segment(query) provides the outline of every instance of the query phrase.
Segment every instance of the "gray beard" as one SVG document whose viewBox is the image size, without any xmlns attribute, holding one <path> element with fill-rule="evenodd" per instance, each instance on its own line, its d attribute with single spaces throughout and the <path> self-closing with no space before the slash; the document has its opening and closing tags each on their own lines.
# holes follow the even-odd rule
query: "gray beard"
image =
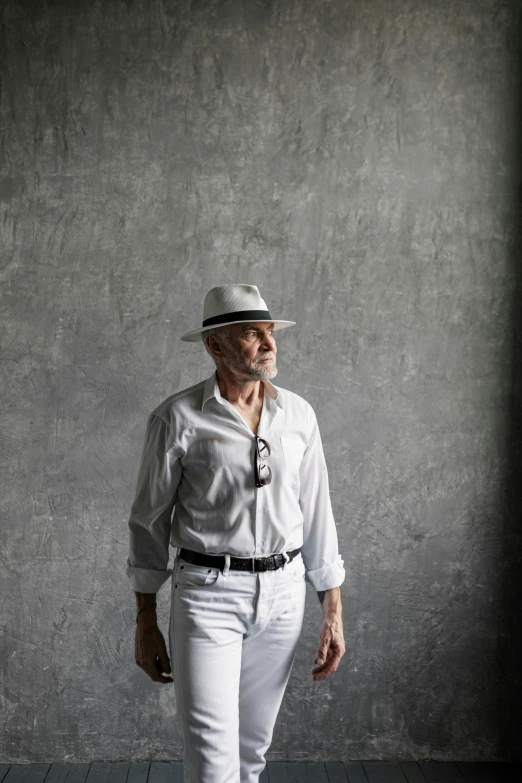
<svg viewBox="0 0 522 783">
<path fill-rule="evenodd" d="M 250 368 L 246 368 L 246 371 L 255 378 L 263 380 L 271 379 L 277 375 L 277 368 L 274 363 L 270 368 L 260 365 L 254 366 Z"/>
<path fill-rule="evenodd" d="M 262 364 L 252 364 L 252 367 L 242 363 L 234 357 L 230 361 L 230 367 L 237 372 L 246 373 L 254 380 L 269 380 L 277 375 L 277 370 L 276 361 L 274 360 L 270 367 L 267 367 Z"/>
</svg>

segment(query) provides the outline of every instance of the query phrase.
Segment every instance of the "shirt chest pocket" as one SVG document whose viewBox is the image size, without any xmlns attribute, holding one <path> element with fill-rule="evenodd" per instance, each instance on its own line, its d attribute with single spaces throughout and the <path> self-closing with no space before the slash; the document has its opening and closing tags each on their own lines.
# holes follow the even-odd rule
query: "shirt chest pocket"
<svg viewBox="0 0 522 783">
<path fill-rule="evenodd" d="M 184 466 L 186 470 L 194 469 L 199 476 L 214 472 L 219 465 L 220 457 L 220 444 L 214 439 L 210 437 L 197 437 L 191 445 L 184 461 Z"/>
<path fill-rule="evenodd" d="M 284 467 L 283 476 L 284 482 L 293 487 L 299 487 L 300 483 L 300 468 L 303 456 L 306 449 L 306 445 L 302 440 L 297 437 L 289 435 L 280 435 L 281 446 L 284 460 Z"/>
</svg>

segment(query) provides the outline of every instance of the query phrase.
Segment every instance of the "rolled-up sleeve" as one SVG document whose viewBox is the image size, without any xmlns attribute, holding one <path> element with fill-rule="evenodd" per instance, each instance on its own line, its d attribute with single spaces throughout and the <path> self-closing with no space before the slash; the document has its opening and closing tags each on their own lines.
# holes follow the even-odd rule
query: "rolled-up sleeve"
<svg viewBox="0 0 522 783">
<path fill-rule="evenodd" d="M 168 422 L 156 413 L 151 413 L 147 421 L 145 440 L 142 453 L 134 499 L 131 508 L 128 522 L 129 536 L 129 554 L 127 560 L 126 574 L 134 590 L 143 593 L 156 593 L 172 574 L 172 568 L 168 568 L 171 525 L 171 517 L 182 471 L 180 451 L 172 439 Z"/>
<path fill-rule="evenodd" d="M 311 433 L 300 467 L 300 496 L 299 501 L 304 520 L 302 555 L 306 570 L 305 579 L 318 591 L 324 591 L 341 585 L 346 577 L 344 562 L 338 550 L 338 537 L 330 500 L 327 467 L 324 455 L 321 438 L 315 412 L 311 409 L 313 421 Z"/>
</svg>

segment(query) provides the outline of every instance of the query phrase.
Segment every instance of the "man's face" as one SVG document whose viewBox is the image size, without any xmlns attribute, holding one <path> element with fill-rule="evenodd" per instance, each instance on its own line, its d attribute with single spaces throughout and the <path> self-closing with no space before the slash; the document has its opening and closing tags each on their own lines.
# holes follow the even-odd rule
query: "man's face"
<svg viewBox="0 0 522 783">
<path fill-rule="evenodd" d="M 274 337 L 273 323 L 259 322 L 252 322 L 230 325 L 228 335 L 228 344 L 221 344 L 224 352 L 223 361 L 224 365 L 235 374 L 241 377 L 256 380 L 271 379 L 277 375 L 276 359 L 277 349 Z"/>
</svg>

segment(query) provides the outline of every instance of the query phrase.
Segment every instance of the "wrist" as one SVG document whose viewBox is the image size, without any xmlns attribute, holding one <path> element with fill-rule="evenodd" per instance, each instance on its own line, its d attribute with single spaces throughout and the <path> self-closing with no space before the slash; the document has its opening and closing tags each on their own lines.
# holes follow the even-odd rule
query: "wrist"
<svg viewBox="0 0 522 783">
<path fill-rule="evenodd" d="M 329 622 L 330 624 L 335 625 L 342 623 L 342 612 L 340 609 L 338 610 L 323 611 L 323 619 Z"/>
<path fill-rule="evenodd" d="M 147 602 L 141 600 L 136 617 L 136 622 L 141 625 L 142 624 L 152 624 L 156 622 L 156 607 L 157 605 L 155 599 Z"/>
<path fill-rule="evenodd" d="M 156 613 L 150 612 L 146 609 L 137 619 L 136 624 L 138 628 L 143 629 L 149 629 L 157 627 L 158 624 L 157 621 Z"/>
<path fill-rule="evenodd" d="M 324 591 L 324 600 L 322 603 L 324 617 L 338 617 L 342 612 L 341 592 L 339 586 L 328 590 Z"/>
</svg>

